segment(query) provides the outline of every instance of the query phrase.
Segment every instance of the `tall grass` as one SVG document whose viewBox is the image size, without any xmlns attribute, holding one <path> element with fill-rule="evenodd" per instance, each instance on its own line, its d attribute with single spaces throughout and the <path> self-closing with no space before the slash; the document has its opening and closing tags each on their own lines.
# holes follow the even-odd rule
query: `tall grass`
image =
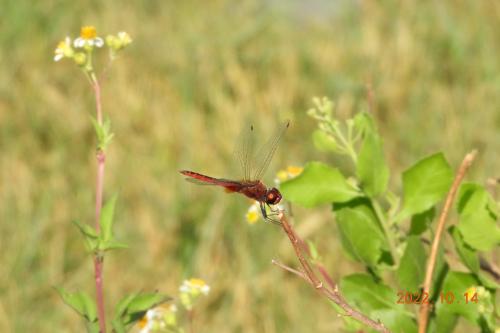
<svg viewBox="0 0 500 333">
<path fill-rule="evenodd" d="M 416 158 L 443 149 L 454 166 L 472 146 L 481 150 L 474 177 L 480 181 L 498 174 L 500 83 L 500 5 L 493 1 L 354 2 L 339 1 L 333 6 L 322 0 L 308 6 L 277 1 L 143 2 L 39 2 L 6 0 L 3 5 L 0 23 L 0 171 L 0 330 L 4 332 L 75 332 L 77 317 L 64 307 L 50 286 L 63 283 L 68 289 L 92 288 L 92 268 L 80 250 L 83 246 L 70 220 L 91 221 L 93 201 L 92 146 L 94 138 L 87 118 L 94 102 L 77 69 L 53 63 L 51 54 L 62 33 L 76 34 L 80 25 L 93 24 L 103 33 L 125 28 L 134 38 L 134 45 L 113 67 L 103 85 L 103 101 L 112 118 L 116 137 L 110 152 L 106 188 L 120 188 L 117 230 L 133 247 L 110 257 L 106 264 L 105 285 L 109 307 L 126 291 L 157 288 L 173 293 L 184 276 L 197 275 L 211 283 L 213 291 L 198 314 L 204 332 L 332 332 L 342 325 L 330 307 L 300 282 L 270 265 L 272 257 L 293 259 L 291 248 L 278 228 L 262 224 L 251 226 L 244 224 L 245 199 L 185 183 L 176 170 L 187 167 L 223 177 L 230 169 L 233 145 L 241 123 L 250 116 L 256 126 L 269 133 L 283 118 L 291 118 L 292 125 L 273 164 L 274 168 L 329 157 L 314 151 L 309 135 L 315 124 L 304 115 L 313 95 L 327 95 L 336 101 L 340 115 L 365 107 L 365 84 L 370 81 L 376 94 L 376 114 L 391 165 L 400 171 Z M 296 210 L 299 232 L 316 240 L 335 277 L 358 269 L 342 255 L 326 208 L 322 211 Z M 392 179 L 393 186 L 399 187 L 399 179 Z"/>
</svg>

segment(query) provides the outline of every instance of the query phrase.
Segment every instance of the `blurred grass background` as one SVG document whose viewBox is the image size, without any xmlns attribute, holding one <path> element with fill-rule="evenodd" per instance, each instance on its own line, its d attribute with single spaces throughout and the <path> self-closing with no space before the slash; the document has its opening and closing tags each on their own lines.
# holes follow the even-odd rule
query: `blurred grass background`
<svg viewBox="0 0 500 333">
<path fill-rule="evenodd" d="M 270 183 L 276 169 L 292 164 L 301 165 L 312 158 L 341 163 L 315 150 L 309 137 L 316 124 L 305 115 L 313 96 L 328 96 L 336 101 L 338 114 L 343 117 L 366 107 L 366 83 L 374 88 L 378 125 L 385 140 L 386 153 L 395 175 L 428 153 L 443 150 L 454 167 L 472 147 L 481 150 L 471 178 L 483 184 L 488 177 L 499 176 L 500 126 L 500 4 L 495 1 L 310 1 L 135 1 L 47 1 L 3 0 L 0 15 L 0 220 L 0 331 L 5 332 L 80 332 L 79 318 L 61 302 L 51 286 L 62 285 L 71 290 L 83 289 L 93 294 L 93 270 L 77 230 L 69 223 L 73 218 L 92 224 L 95 174 L 94 138 L 88 115 L 94 113 L 94 98 L 83 75 L 71 62 L 53 63 L 53 49 L 65 35 L 76 36 L 81 25 L 94 24 L 102 35 L 126 30 L 135 40 L 113 66 L 103 84 L 103 103 L 116 135 L 108 154 L 105 191 L 107 195 L 120 191 L 116 229 L 121 239 L 129 243 L 131 249 L 110 254 L 105 261 L 105 288 L 109 310 L 125 292 L 156 289 L 174 295 L 183 278 L 195 276 L 205 279 L 213 289 L 197 310 L 198 332 L 335 332 L 343 325 L 329 305 L 296 277 L 285 274 L 269 263 L 273 257 L 294 265 L 293 251 L 278 228 L 260 223 L 249 227 L 243 220 L 249 202 L 235 196 L 185 183 L 177 171 L 185 168 L 225 177 L 230 167 L 234 141 L 243 122 L 250 116 L 255 125 L 268 133 L 285 117 L 293 122 L 265 179 Z M 316 241 L 327 265 L 337 278 L 360 269 L 342 255 L 327 206 L 316 210 L 295 209 L 300 233 Z M 394 176 L 391 183 L 397 190 L 400 178 Z"/>
</svg>

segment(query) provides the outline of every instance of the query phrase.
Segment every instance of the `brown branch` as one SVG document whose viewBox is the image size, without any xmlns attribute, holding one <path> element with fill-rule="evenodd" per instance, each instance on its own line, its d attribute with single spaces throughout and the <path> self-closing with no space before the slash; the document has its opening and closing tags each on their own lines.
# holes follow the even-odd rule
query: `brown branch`
<svg viewBox="0 0 500 333">
<path fill-rule="evenodd" d="M 475 158 L 477 151 L 475 150 L 468 154 L 467 154 L 462 162 L 447 196 L 443 209 L 440 216 L 431 248 L 431 253 L 428 260 L 426 272 L 423 289 L 423 293 L 429 293 L 432 281 L 432 278 L 436 262 L 440 241 L 444 228 L 445 222 L 459 186 L 468 170 Z M 422 302 L 420 309 L 419 320 L 419 333 L 425 333 L 429 315 L 429 303 Z"/>
<path fill-rule="evenodd" d="M 308 278 L 303 272 L 290 267 L 278 261 L 279 260 L 272 259 L 271 263 L 281 268 L 298 276 L 310 283 L 311 282 Z"/>
<path fill-rule="evenodd" d="M 296 234 L 289 223 L 283 211 L 280 211 L 279 218 L 284 231 L 290 240 L 300 263 L 304 271 L 304 273 L 291 269 L 282 265 L 277 265 L 280 267 L 288 271 L 292 270 L 292 272 L 302 277 L 312 285 L 315 289 L 344 310 L 346 315 L 366 325 L 379 332 L 390 333 L 390 332 L 381 322 L 375 321 L 358 311 L 348 304 L 340 292 L 337 286 L 324 268 L 321 266 L 317 267 L 327 282 L 325 285 L 315 272 L 306 258 L 303 252 L 307 252 L 307 248 L 304 243 Z M 328 288 L 329 285 L 332 289 Z"/>
</svg>

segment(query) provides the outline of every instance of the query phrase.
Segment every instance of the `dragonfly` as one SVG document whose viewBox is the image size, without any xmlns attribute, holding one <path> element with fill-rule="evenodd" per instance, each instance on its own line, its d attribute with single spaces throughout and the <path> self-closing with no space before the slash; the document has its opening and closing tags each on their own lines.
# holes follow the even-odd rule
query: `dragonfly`
<svg viewBox="0 0 500 333">
<path fill-rule="evenodd" d="M 270 206 L 277 205 L 282 199 L 282 195 L 278 189 L 274 187 L 267 187 L 261 180 L 270 163 L 282 137 L 290 125 L 290 121 L 287 120 L 280 126 L 275 134 L 261 147 L 257 151 L 255 148 L 255 136 L 254 127 L 250 126 L 249 130 L 243 133 L 239 145 L 236 150 L 236 155 L 243 173 L 243 179 L 237 180 L 211 177 L 197 172 L 185 170 L 181 170 L 180 173 L 186 176 L 186 180 L 201 185 L 213 185 L 223 187 L 228 193 L 240 193 L 251 199 L 256 200 L 259 204 L 262 215 L 265 220 L 275 223 L 280 223 L 272 218 L 266 210 L 266 205 L 273 213 L 277 212 Z"/>
</svg>

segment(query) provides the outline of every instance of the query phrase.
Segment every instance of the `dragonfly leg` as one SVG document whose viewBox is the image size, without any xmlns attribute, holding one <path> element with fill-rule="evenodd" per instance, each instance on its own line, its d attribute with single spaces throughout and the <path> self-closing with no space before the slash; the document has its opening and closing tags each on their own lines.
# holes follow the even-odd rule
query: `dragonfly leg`
<svg viewBox="0 0 500 333">
<path fill-rule="evenodd" d="M 277 216 L 279 215 L 279 209 L 273 209 L 268 203 L 267 205 L 269 208 L 271 212 L 270 214 L 267 213 L 265 207 L 264 203 L 261 203 L 261 210 L 263 214 L 264 219 L 267 221 L 279 226 L 281 226 L 281 221 L 272 217 Z"/>
</svg>

